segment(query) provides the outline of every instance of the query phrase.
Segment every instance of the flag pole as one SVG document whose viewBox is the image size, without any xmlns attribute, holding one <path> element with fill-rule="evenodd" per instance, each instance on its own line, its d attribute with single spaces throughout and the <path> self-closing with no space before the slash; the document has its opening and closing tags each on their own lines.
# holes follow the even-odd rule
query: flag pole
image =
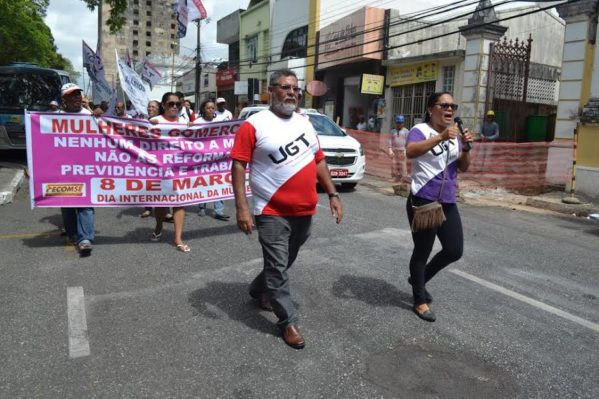
<svg viewBox="0 0 599 399">
<path fill-rule="evenodd" d="M 195 80 L 195 104 L 196 110 L 199 105 L 200 99 L 200 92 L 201 68 L 200 37 L 200 33 L 201 19 L 196 19 L 197 29 L 197 34 L 196 57 Z"/>
</svg>

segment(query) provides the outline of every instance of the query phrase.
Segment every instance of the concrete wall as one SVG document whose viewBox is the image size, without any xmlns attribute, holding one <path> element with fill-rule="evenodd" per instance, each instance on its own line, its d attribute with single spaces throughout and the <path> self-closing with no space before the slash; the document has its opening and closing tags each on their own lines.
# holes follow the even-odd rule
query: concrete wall
<svg viewBox="0 0 599 399">
<path fill-rule="evenodd" d="M 266 79 L 266 64 L 264 64 L 267 59 L 269 47 L 269 35 L 271 10 L 269 1 L 263 1 L 248 9 L 240 14 L 240 80 L 246 80 L 249 78 Z M 258 37 L 257 65 L 248 66 L 247 61 L 249 57 L 247 50 L 248 39 L 253 37 Z"/>
<path fill-rule="evenodd" d="M 398 59 L 424 56 L 441 52 L 459 49 L 466 50 L 466 40 L 460 33 L 451 33 L 457 31 L 459 27 L 467 25 L 467 17 L 458 20 L 444 21 L 440 25 L 432 26 L 435 21 L 402 23 L 395 10 L 392 14 L 392 26 L 390 30 L 390 47 L 403 46 L 389 51 L 388 59 Z M 548 11 L 544 11 L 502 22 L 500 24 L 507 27 L 506 36 L 508 40 L 517 38 L 525 41 L 531 33 L 533 39 L 531 57 L 531 62 L 559 67 L 561 66 L 562 56 L 560 49 L 564 39 L 565 22 Z M 537 6 L 530 6 L 497 12 L 498 19 L 505 18 L 538 8 Z M 433 37 L 438 35 L 446 35 L 439 38 L 418 43 L 419 40 Z M 418 42 L 415 44 L 405 45 L 412 42 Z M 546 51 L 551 48 L 554 51 Z"/>
<path fill-rule="evenodd" d="M 239 41 L 240 29 L 240 13 L 245 10 L 237 10 L 232 13 L 224 17 L 217 21 L 217 43 L 227 44 L 231 44 Z"/>
<path fill-rule="evenodd" d="M 270 51 L 273 56 L 273 60 L 279 60 L 283 47 L 284 41 L 288 33 L 300 27 L 308 25 L 309 0 L 279 0 L 274 2 L 273 9 L 270 40 Z"/>
</svg>

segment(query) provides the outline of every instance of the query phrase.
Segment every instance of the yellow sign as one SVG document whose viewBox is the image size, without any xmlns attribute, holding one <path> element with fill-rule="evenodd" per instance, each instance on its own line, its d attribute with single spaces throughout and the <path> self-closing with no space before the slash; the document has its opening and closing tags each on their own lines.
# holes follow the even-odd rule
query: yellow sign
<svg viewBox="0 0 599 399">
<path fill-rule="evenodd" d="M 363 94 L 367 94 L 382 95 L 384 87 L 384 76 L 380 75 L 362 74 L 361 93 Z"/>
<path fill-rule="evenodd" d="M 388 72 L 388 82 L 391 87 L 437 80 L 438 72 L 438 62 L 427 62 L 425 63 L 415 64 L 404 66 L 389 67 Z"/>
</svg>

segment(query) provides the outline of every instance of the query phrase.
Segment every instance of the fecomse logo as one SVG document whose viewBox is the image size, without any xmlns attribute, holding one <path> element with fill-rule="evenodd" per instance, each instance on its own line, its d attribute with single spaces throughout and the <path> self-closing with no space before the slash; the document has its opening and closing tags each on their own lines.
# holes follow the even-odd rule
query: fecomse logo
<svg viewBox="0 0 599 399">
<path fill-rule="evenodd" d="M 44 185 L 44 197 L 54 197 L 58 196 L 63 197 L 79 197 L 83 196 L 84 192 L 84 183 L 49 183 Z"/>
</svg>

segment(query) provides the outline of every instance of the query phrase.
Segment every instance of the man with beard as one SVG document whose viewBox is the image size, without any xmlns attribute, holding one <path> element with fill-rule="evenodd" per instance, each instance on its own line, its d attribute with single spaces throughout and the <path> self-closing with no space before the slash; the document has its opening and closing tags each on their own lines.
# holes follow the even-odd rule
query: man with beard
<svg viewBox="0 0 599 399">
<path fill-rule="evenodd" d="M 92 244 L 94 240 L 95 216 L 94 208 L 88 207 L 83 207 L 79 208 L 61 208 L 64 227 L 69 240 L 77 247 L 81 257 L 91 256 Z M 90 111 L 83 107 L 82 89 L 72 82 L 62 85 L 61 92 L 65 113 L 73 113 L 91 115 Z"/>
<path fill-rule="evenodd" d="M 274 311 L 279 320 L 277 324 L 281 330 L 284 341 L 293 348 L 300 349 L 305 346 L 305 342 L 297 327 L 298 317 L 290 296 L 288 270 L 296 259 L 299 249 L 309 237 L 312 217 L 315 213 L 318 199 L 316 188 L 317 180 L 327 193 L 330 201 L 330 210 L 337 223 L 341 223 L 343 211 L 339 196 L 332 181 L 315 131 L 308 119 L 295 112 L 300 91 L 295 73 L 290 70 L 279 70 L 271 74 L 268 88 L 271 98 L 270 109 L 252 115 L 245 121 L 236 134 L 232 154 L 232 176 L 236 205 L 238 227 L 246 234 L 251 234 L 254 225 L 245 192 L 246 168 L 250 164 L 250 184 L 254 200 L 253 214 L 263 252 L 264 263 L 262 272 L 251 283 L 249 292 L 263 310 Z"/>
</svg>

